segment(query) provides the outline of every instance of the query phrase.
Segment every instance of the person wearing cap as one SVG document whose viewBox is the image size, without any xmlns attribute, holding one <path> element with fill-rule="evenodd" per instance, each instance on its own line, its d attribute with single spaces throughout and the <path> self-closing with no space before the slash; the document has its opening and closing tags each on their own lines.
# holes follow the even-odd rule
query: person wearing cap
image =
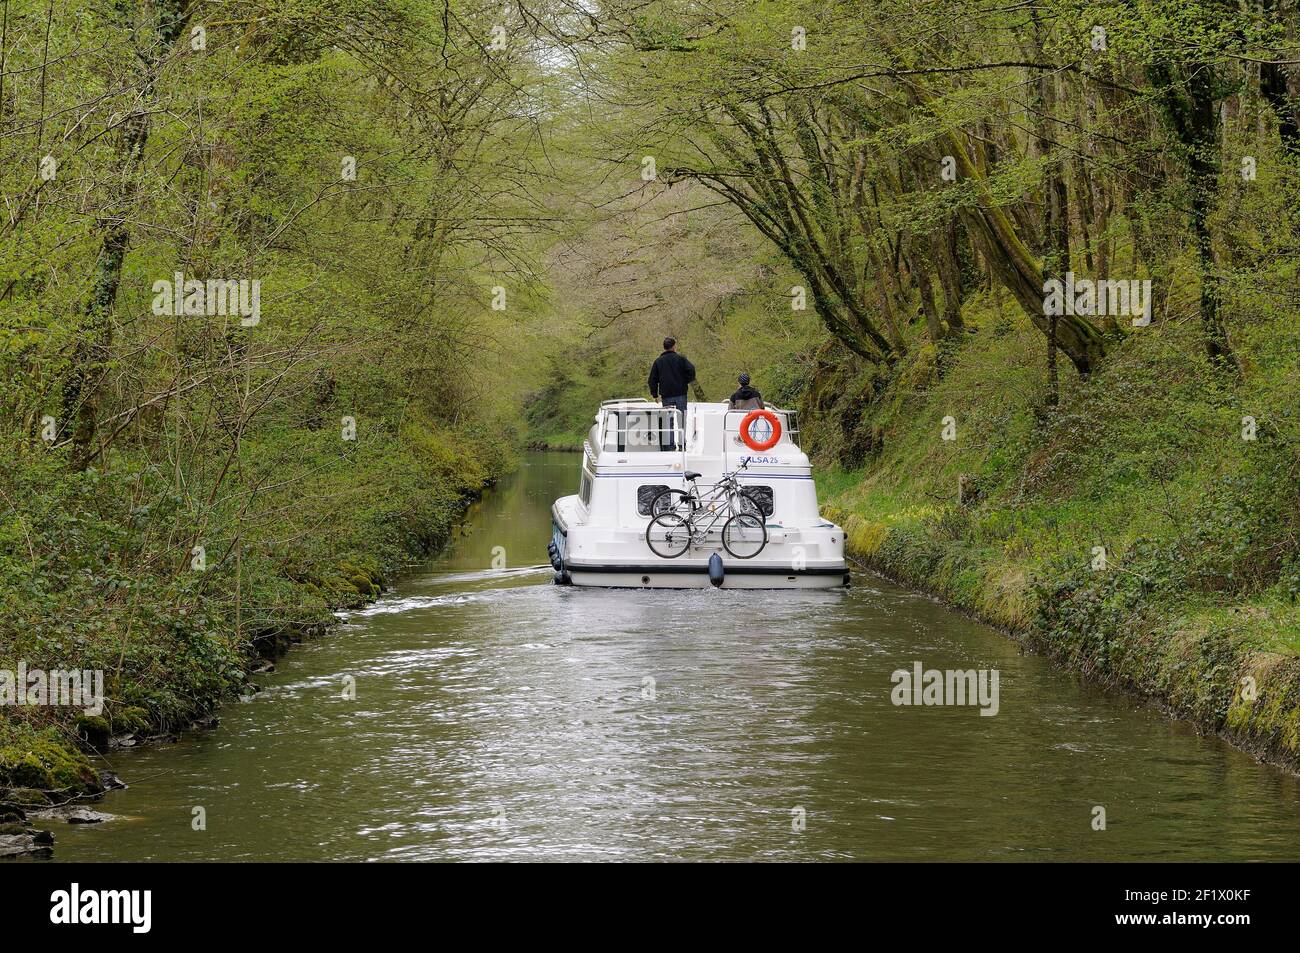
<svg viewBox="0 0 1300 953">
<path fill-rule="evenodd" d="M 730 410 L 742 410 L 765 409 L 765 405 L 758 390 L 750 386 L 750 376 L 746 373 L 741 373 L 738 378 L 740 388 L 731 395 L 729 407 Z"/>
</svg>

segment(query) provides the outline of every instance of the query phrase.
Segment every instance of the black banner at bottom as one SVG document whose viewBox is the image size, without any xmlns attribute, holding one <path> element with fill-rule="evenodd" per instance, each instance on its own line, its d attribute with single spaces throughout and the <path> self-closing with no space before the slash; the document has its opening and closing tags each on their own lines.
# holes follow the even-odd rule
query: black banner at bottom
<svg viewBox="0 0 1300 953">
<path fill-rule="evenodd" d="M 509 921 L 531 930 L 564 921 L 622 924 L 653 937 L 656 924 L 688 917 L 708 934 L 799 932 L 851 929 L 869 938 L 987 939 L 1004 931 L 1045 930 L 1054 938 L 1129 934 L 1182 941 L 1194 935 L 1227 945 L 1288 927 L 1295 867 L 1287 865 L 861 865 L 818 872 L 775 868 L 748 870 L 710 868 L 697 887 L 688 882 L 701 873 L 677 868 L 658 886 L 648 871 L 606 872 L 596 887 L 579 867 L 537 883 L 525 872 L 513 877 L 428 865 L 66 865 L 19 863 L 0 866 L 7 935 L 14 941 L 34 933 L 112 939 L 129 944 L 176 939 L 211 941 L 291 934 L 295 940 L 337 942 L 346 937 L 436 923 L 470 928 L 481 923 L 493 936 Z"/>
</svg>

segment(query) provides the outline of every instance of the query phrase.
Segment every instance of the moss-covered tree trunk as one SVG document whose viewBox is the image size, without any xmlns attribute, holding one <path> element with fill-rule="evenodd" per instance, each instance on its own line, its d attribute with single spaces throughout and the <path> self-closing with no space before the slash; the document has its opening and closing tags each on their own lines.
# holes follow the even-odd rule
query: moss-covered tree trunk
<svg viewBox="0 0 1300 953">
<path fill-rule="evenodd" d="M 71 427 L 72 466 L 83 470 L 92 459 L 97 426 L 97 393 L 108 363 L 113 334 L 112 315 L 120 284 L 124 261 L 131 238 L 131 213 L 138 198 L 137 179 L 149 135 L 153 94 L 161 68 L 185 28 L 188 17 L 185 0 L 163 0 L 157 3 L 144 1 L 127 6 L 124 26 L 135 33 L 139 67 L 134 111 L 124 120 L 116 153 L 116 163 L 110 195 L 96 222 L 102 237 L 91 286 L 84 313 L 86 320 L 73 353 L 71 366 L 63 388 L 62 400 L 64 427 Z"/>
<path fill-rule="evenodd" d="M 1200 285 L 1199 308 L 1205 352 L 1212 365 L 1223 370 L 1238 370 L 1220 310 L 1221 290 L 1209 219 L 1213 198 L 1217 191 L 1220 166 L 1219 105 L 1223 83 L 1213 65 L 1205 62 L 1192 62 L 1177 68 L 1167 62 L 1155 64 L 1148 70 L 1149 79 L 1158 92 L 1166 121 L 1182 146 L 1191 195 L 1191 223 L 1197 257 Z"/>
<path fill-rule="evenodd" d="M 932 257 L 944 294 L 943 319 L 951 332 L 964 328 L 961 311 L 964 293 L 963 280 L 958 253 L 958 221 L 954 218 L 932 234 L 929 239 Z"/>
<path fill-rule="evenodd" d="M 985 257 L 993 274 L 1010 291 L 1032 322 L 1047 336 L 1052 330 L 1052 323 L 1045 312 L 1042 263 L 1024 243 L 1007 213 L 997 205 L 983 185 L 984 178 L 974 163 L 959 134 L 953 133 L 947 137 L 962 178 L 976 182 L 981 200 L 980 206 L 964 211 L 965 221 L 980 240 Z M 1058 345 L 1082 376 L 1091 373 L 1103 360 L 1106 348 L 1102 331 L 1087 319 L 1077 315 L 1060 315 L 1055 327 Z"/>
</svg>

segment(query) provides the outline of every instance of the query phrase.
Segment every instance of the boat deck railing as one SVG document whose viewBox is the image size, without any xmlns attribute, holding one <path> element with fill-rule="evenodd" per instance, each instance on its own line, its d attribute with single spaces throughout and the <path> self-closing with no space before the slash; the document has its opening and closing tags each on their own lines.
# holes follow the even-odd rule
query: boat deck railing
<svg viewBox="0 0 1300 953">
<path fill-rule="evenodd" d="M 599 417 L 599 444 L 591 449 L 621 452 L 681 452 L 686 421 L 681 412 L 644 398 L 621 398 L 602 402 Z M 781 443 L 788 441 L 797 447 L 801 444 L 798 413 L 794 410 L 770 406 L 765 408 L 778 416 L 782 429 Z M 751 411 L 745 410 L 723 410 L 723 436 L 739 436 L 741 423 Z M 715 412 L 721 408 L 714 404 Z M 697 428 L 700 418 L 695 418 Z"/>
<path fill-rule="evenodd" d="M 618 398 L 606 400 L 601 402 L 601 407 L 603 408 L 615 405 L 625 405 L 634 406 L 638 405 L 645 406 L 657 407 L 662 405 L 658 401 L 654 401 L 647 398 L 635 397 L 631 398 Z"/>
</svg>

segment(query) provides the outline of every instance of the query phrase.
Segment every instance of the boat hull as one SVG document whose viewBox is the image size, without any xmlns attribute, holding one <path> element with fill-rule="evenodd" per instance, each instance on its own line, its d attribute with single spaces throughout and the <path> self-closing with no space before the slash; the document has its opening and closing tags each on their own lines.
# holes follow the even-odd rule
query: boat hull
<svg viewBox="0 0 1300 953">
<path fill-rule="evenodd" d="M 712 587 L 707 564 L 674 566 L 666 561 L 660 564 L 633 566 L 590 566 L 566 565 L 564 574 L 569 584 L 586 587 L 675 589 L 706 588 Z M 782 567 L 745 567 L 725 563 L 721 589 L 820 589 L 841 588 L 849 585 L 849 574 L 845 567 L 810 570 L 792 572 Z"/>
<path fill-rule="evenodd" d="M 557 584 L 591 587 L 685 589 L 718 585 L 722 588 L 770 589 L 816 589 L 839 588 L 849 585 L 849 571 L 843 555 L 843 531 L 830 522 L 796 532 L 781 527 L 781 542 L 773 541 L 757 556 L 748 560 L 734 557 L 719 544 L 697 546 L 676 559 L 664 559 L 652 553 L 641 533 L 628 530 L 615 531 L 573 527 L 563 518 L 573 498 L 559 500 L 553 510 L 552 539 L 548 548 Z M 710 578 L 710 558 L 721 559 L 721 583 Z"/>
</svg>

